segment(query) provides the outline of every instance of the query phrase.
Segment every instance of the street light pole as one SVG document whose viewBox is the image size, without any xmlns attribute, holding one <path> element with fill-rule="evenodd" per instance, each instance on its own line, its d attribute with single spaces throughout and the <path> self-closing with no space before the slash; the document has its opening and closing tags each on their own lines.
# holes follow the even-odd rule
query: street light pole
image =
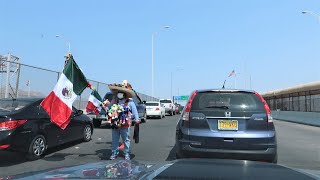
<svg viewBox="0 0 320 180">
<path fill-rule="evenodd" d="M 152 94 L 151 92 L 152 96 L 153 98 L 154 96 L 154 34 L 156 33 L 152 33 Z"/>
<path fill-rule="evenodd" d="M 67 45 L 68 47 L 68 53 L 71 53 L 71 45 L 70 41 L 67 41 L 64 37 L 60 35 L 56 35 L 57 38 L 59 38 L 59 37 L 63 39 Z"/>
<path fill-rule="evenodd" d="M 152 96 L 153 98 L 154 96 L 154 40 L 156 33 L 157 32 L 153 32 L 152 35 L 152 94 L 151 92 Z M 170 27 L 168 26 L 164 26 L 164 28 L 168 29 Z"/>
<path fill-rule="evenodd" d="M 170 99 L 173 98 L 173 94 L 172 93 L 173 89 L 172 85 L 173 73 L 172 71 L 171 73 L 171 94 Z"/>
<path fill-rule="evenodd" d="M 171 98 L 173 98 L 173 71 L 171 71 Z M 179 71 L 184 70 L 182 68 L 178 67 L 176 67 L 176 71 Z"/>
<path fill-rule="evenodd" d="M 319 23 L 320 23 L 320 15 L 311 11 L 302 11 L 302 14 L 309 14 L 317 18 Z"/>
</svg>

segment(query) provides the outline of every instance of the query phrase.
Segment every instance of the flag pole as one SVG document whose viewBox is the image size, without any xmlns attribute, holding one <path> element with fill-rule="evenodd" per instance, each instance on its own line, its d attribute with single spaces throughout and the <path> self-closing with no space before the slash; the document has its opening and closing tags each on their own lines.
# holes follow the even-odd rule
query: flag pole
<svg viewBox="0 0 320 180">
<path fill-rule="evenodd" d="M 236 78 L 237 78 L 235 73 L 234 80 L 234 89 L 236 89 Z"/>
<path fill-rule="evenodd" d="M 31 84 L 31 81 L 29 79 L 28 84 L 28 97 L 30 97 L 30 96 L 31 86 L 30 88 Z"/>
</svg>

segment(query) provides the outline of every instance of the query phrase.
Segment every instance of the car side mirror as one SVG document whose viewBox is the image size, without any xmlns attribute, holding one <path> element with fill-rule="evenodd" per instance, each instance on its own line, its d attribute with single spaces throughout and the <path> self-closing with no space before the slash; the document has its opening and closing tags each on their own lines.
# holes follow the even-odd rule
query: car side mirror
<svg viewBox="0 0 320 180">
<path fill-rule="evenodd" d="M 74 113 L 74 117 L 77 116 L 79 116 L 83 114 L 83 111 L 82 110 L 78 110 Z"/>
<path fill-rule="evenodd" d="M 143 104 L 146 104 L 146 101 L 143 101 Z"/>
</svg>

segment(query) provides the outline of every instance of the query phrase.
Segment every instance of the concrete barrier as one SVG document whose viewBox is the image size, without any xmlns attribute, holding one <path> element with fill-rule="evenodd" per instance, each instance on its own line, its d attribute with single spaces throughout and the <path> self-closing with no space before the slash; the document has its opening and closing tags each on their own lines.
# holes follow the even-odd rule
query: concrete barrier
<svg viewBox="0 0 320 180">
<path fill-rule="evenodd" d="M 320 127 L 320 113 L 312 112 L 305 112 L 287 111 L 272 111 L 272 115 L 273 119 L 281 120 L 291 122 L 308 125 Z"/>
</svg>

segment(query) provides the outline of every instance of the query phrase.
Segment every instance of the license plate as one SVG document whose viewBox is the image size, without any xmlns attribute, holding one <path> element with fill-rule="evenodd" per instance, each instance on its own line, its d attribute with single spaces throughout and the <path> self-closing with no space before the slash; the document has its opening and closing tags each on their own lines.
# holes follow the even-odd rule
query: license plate
<svg viewBox="0 0 320 180">
<path fill-rule="evenodd" d="M 238 130 L 238 121 L 236 120 L 218 120 L 218 130 Z"/>
</svg>

